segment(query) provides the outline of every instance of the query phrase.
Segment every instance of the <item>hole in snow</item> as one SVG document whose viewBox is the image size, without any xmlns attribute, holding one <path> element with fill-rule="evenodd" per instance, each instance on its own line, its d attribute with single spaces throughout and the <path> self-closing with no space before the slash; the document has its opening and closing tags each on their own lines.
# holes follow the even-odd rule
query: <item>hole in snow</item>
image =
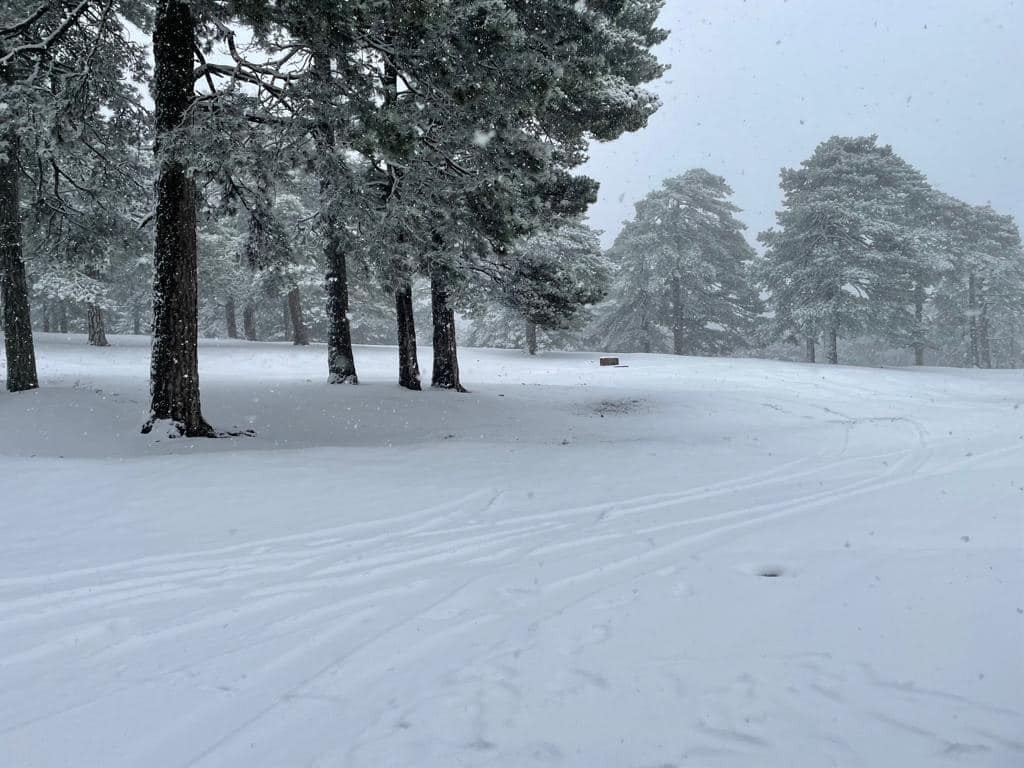
<svg viewBox="0 0 1024 768">
<path fill-rule="evenodd" d="M 781 577 L 785 571 L 781 566 L 776 566 L 764 566 L 757 570 L 757 575 L 766 578 L 774 578 Z"/>
</svg>

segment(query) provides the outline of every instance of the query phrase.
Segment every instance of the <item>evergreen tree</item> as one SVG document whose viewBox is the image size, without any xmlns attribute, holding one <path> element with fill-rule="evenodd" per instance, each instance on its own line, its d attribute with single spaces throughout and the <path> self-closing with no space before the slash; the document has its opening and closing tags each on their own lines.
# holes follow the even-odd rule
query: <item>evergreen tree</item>
<svg viewBox="0 0 1024 768">
<path fill-rule="evenodd" d="M 130 81 L 144 70 L 141 49 L 130 42 L 124 25 L 128 21 L 144 27 L 146 11 L 142 0 L 122 0 L 99 4 L 63 1 L 41 3 L 29 10 L 20 0 L 0 0 L 0 107 L 4 127 L 0 131 L 0 284 L 7 363 L 7 388 L 14 392 L 38 387 L 25 265 L 20 180 L 28 168 L 38 169 L 35 199 L 30 205 L 43 216 L 69 223 L 74 212 L 60 190 L 91 194 L 86 182 L 67 161 L 70 147 L 78 144 L 80 153 L 95 152 L 103 164 L 118 161 L 103 155 L 103 141 L 95 142 L 91 130 L 103 131 L 101 124 L 114 125 L 136 100 Z M 50 175 L 56 186 L 43 194 L 43 173 Z M 107 122 L 94 120 L 102 110 L 113 115 Z"/>
<path fill-rule="evenodd" d="M 777 215 L 778 227 L 759 235 L 767 250 L 758 270 L 774 311 L 774 331 L 777 335 L 794 334 L 810 340 L 826 335 L 828 362 L 838 363 L 838 337 L 843 333 L 854 335 L 871 328 L 886 293 L 901 291 L 908 301 L 914 288 L 918 250 L 913 247 L 915 221 L 913 213 L 930 192 L 922 175 L 895 154 L 890 146 L 878 146 L 876 136 L 854 138 L 834 137 L 822 143 L 798 169 L 783 169 L 780 175 L 785 204 Z"/>
<path fill-rule="evenodd" d="M 510 252 L 511 258 L 505 273 L 497 280 L 496 290 L 486 291 L 484 302 L 473 314 L 473 329 L 470 343 L 476 345 L 524 347 L 530 354 L 537 354 L 539 333 L 556 338 L 559 333 L 581 328 L 587 316 L 586 307 L 603 300 L 611 271 L 601 252 L 598 234 L 580 222 L 568 221 L 555 228 L 540 231 L 518 243 Z M 565 344 L 567 334 L 561 333 L 561 339 Z"/>
<path fill-rule="evenodd" d="M 937 322 L 949 354 L 960 363 L 975 367 L 988 368 L 993 366 L 992 341 L 994 335 L 1005 343 L 1007 358 L 1016 356 L 1013 334 L 1019 323 L 1024 287 L 1020 233 L 1012 217 L 1000 215 L 987 206 L 975 207 L 944 195 L 939 201 L 944 255 L 948 266 L 942 272 L 936 288 Z"/>
<path fill-rule="evenodd" d="M 702 169 L 693 169 L 678 177 L 670 178 L 636 205 L 636 217 L 625 225 L 608 255 L 617 268 L 610 301 L 596 325 L 599 343 L 607 348 L 653 351 L 670 350 L 676 354 L 724 354 L 749 343 L 754 321 L 762 308 L 749 271 L 755 253 L 743 236 L 744 226 L 737 216 L 739 209 L 729 201 L 732 191 L 725 180 Z"/>
</svg>

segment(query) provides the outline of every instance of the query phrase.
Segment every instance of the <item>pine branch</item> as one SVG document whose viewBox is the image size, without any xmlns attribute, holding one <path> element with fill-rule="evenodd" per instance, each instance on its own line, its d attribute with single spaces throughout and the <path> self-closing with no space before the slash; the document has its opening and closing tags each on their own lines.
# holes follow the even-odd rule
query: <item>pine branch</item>
<svg viewBox="0 0 1024 768">
<path fill-rule="evenodd" d="M 50 9 L 52 4 L 49 2 L 45 2 L 21 21 L 16 23 L 9 27 L 4 28 L 0 28 L 0 37 L 16 37 L 24 32 L 30 27 Z"/>
<path fill-rule="evenodd" d="M 13 48 L 0 58 L 0 67 L 5 66 L 19 56 L 34 54 L 42 54 L 47 52 L 62 39 L 67 32 L 73 27 L 89 7 L 91 0 L 82 0 L 65 20 L 52 32 L 40 42 L 27 44 Z"/>
</svg>

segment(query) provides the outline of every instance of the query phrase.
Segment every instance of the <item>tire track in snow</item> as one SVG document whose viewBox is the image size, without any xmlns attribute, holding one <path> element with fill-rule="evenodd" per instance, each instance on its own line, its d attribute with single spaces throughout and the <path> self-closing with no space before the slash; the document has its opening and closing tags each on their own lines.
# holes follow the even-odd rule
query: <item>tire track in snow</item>
<svg viewBox="0 0 1024 768">
<path fill-rule="evenodd" d="M 504 531 L 504 540 L 489 534 L 442 540 L 437 545 L 408 547 L 408 539 L 424 534 L 431 535 L 433 525 L 467 514 L 460 507 L 466 499 L 478 499 L 487 494 L 475 493 L 446 505 L 437 505 L 450 509 L 442 520 L 425 520 L 415 532 L 408 530 L 382 532 L 354 542 L 358 544 L 389 543 L 400 545 L 390 547 L 387 555 L 377 559 L 373 568 L 360 579 L 358 562 L 342 564 L 336 575 L 346 574 L 351 579 L 340 583 L 332 579 L 308 585 L 315 588 L 326 588 L 330 585 L 348 587 L 392 578 L 407 568 L 415 568 L 438 562 L 468 563 L 487 555 L 489 550 L 499 562 L 511 563 L 521 557 L 524 551 L 529 555 L 529 539 L 550 537 L 553 533 L 577 529 L 571 521 L 550 526 L 532 525 L 541 517 L 559 519 L 563 522 L 574 517 L 610 510 L 618 513 L 600 518 L 597 523 L 612 522 L 628 515 L 634 515 L 731 494 L 737 494 L 749 488 L 780 484 L 819 473 L 828 475 L 838 467 L 900 455 L 902 459 L 880 477 L 918 468 L 928 457 L 914 456 L 912 450 L 843 459 L 837 462 L 829 462 L 798 472 L 768 476 L 772 469 L 738 481 L 729 481 L 713 486 L 705 486 L 678 493 L 650 495 L 554 511 L 540 515 L 513 517 L 506 523 L 514 523 L 517 527 Z M 689 525 L 733 519 L 738 515 L 749 515 L 749 519 L 740 520 L 670 542 L 667 548 L 639 557 L 624 558 L 620 565 L 582 572 L 582 581 L 604 574 L 614 573 L 631 566 L 655 561 L 669 553 L 698 541 L 734 530 L 770 521 L 809 508 L 819 506 L 840 494 L 855 490 L 864 493 L 874 488 L 880 489 L 902 481 L 897 479 L 886 482 L 874 477 L 859 480 L 825 494 L 817 493 L 766 505 L 680 522 Z M 318 549 L 317 563 L 337 557 L 345 558 L 352 555 L 352 541 L 337 535 L 338 528 L 328 529 L 336 537 L 332 540 L 320 537 L 318 532 L 269 540 L 278 544 L 302 544 L 296 551 L 309 553 L 311 546 Z M 417 611 L 368 640 L 362 647 L 369 648 L 389 637 L 395 640 L 408 625 L 422 619 L 433 609 L 441 608 L 462 591 L 472 591 L 479 582 L 488 578 L 488 574 L 481 574 L 478 578 L 434 602 L 431 607 Z M 460 620 L 449 625 L 448 634 L 456 635 L 480 623 L 480 615 L 475 610 L 482 596 L 477 592 L 470 601 L 469 606 L 453 614 Z M 307 626 L 324 627 L 324 632 L 347 631 L 336 626 L 339 622 L 348 626 L 344 619 L 349 607 L 318 613 L 313 609 Z M 233 555 L 232 560 L 242 559 L 257 546 L 266 543 L 251 542 L 218 551 Z M 562 605 L 561 610 L 621 583 L 621 579 L 609 585 L 602 585 Z M 425 650 L 418 643 L 406 649 L 406 655 L 401 659 L 412 659 Z M 316 597 L 304 590 L 301 581 L 288 583 L 300 597 Z M 159 567 L 166 568 L 168 576 L 174 576 L 172 558 L 162 557 Z M 315 675 L 290 689 L 299 692 L 321 678 Z M 339 658 L 326 665 L 320 676 L 345 663 L 345 658 Z M 265 712 L 257 714 L 253 724 L 276 709 L 280 702 L 270 704 Z M 200 618 L 192 629 L 181 632 L 182 637 L 190 631 L 200 631 L 208 624 Z M 462 527 L 464 533 L 478 534 L 481 526 L 474 524 Z M 570 546 L 571 540 L 549 544 L 539 544 L 534 549 L 557 545 Z M 250 578 L 255 575 L 251 570 L 235 573 L 236 578 Z M 446 536 L 458 528 L 434 529 L 439 536 Z M 371 677 L 381 670 L 364 669 L 359 677 Z M 287 558 L 291 552 L 277 550 L 272 554 L 279 559 Z M 379 527 L 385 527 L 396 519 L 373 522 Z M 216 745 L 206 754 L 211 757 L 228 742 L 224 742 L 220 748 Z M 204 553 L 187 553 L 183 559 L 196 558 Z M 582 582 L 578 579 L 566 582 L 565 586 L 576 586 Z M 792 507 L 795 502 L 798 508 L 787 511 L 781 508 L 785 503 Z M 460 544 L 468 544 L 454 553 L 451 548 Z M 637 576 L 652 572 L 655 568 L 632 575 Z M 406 558 L 411 552 L 421 559 Z M 604 552 L 594 552 L 595 557 L 603 556 Z M 766 507 L 774 511 L 762 515 Z M 133 647 L 127 646 L 120 650 L 130 651 Z M 443 550 L 448 550 L 449 557 L 444 557 Z M 371 601 L 377 599 L 378 595 L 371 595 Z M 277 574 L 292 572 L 277 570 Z M 275 606 L 267 603 L 267 610 Z M 497 550 L 494 544 L 503 544 Z M 129 561 L 129 566 L 139 561 Z M 310 631 L 304 627 L 298 631 Z M 272 672 L 280 672 L 276 666 Z"/>
</svg>

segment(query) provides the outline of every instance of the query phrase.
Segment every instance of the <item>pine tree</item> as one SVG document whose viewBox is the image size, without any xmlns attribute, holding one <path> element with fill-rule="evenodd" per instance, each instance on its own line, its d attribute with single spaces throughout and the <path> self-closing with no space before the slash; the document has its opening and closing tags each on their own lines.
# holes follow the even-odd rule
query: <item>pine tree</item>
<svg viewBox="0 0 1024 768">
<path fill-rule="evenodd" d="M 580 329 L 588 316 L 585 308 L 605 298 L 611 270 L 601 251 L 598 233 L 578 221 L 569 220 L 556 227 L 538 232 L 516 244 L 511 250 L 509 264 L 490 290 L 485 289 L 484 298 L 473 314 L 473 329 L 469 342 L 475 345 L 524 347 L 532 355 L 538 351 L 538 335 L 543 334 L 546 338 L 560 337 L 563 344 L 567 342 L 568 331 Z"/>
<path fill-rule="evenodd" d="M 972 206 L 944 195 L 940 200 L 941 240 L 946 265 L 935 288 L 940 336 L 946 341 L 947 351 L 963 364 L 981 368 L 993 367 L 992 344 L 994 326 L 999 325 L 1010 335 L 1017 326 L 1024 287 L 1020 233 L 1012 217 L 1000 215 L 989 207 Z M 1012 340 L 1007 339 L 1007 356 L 1014 356 Z M 964 343 L 958 353 L 954 339 L 962 339 Z"/>
<path fill-rule="evenodd" d="M 727 199 L 733 194 L 725 180 L 703 169 L 693 169 L 678 177 L 670 178 L 636 205 L 636 217 L 624 227 L 608 255 L 617 268 L 611 298 L 596 327 L 602 347 L 660 351 L 669 349 L 676 354 L 724 354 L 749 343 L 753 324 L 761 308 L 749 269 L 755 253 L 743 236 L 744 226 L 737 216 L 739 209 Z"/>
<path fill-rule="evenodd" d="M 20 179 L 26 168 L 44 166 L 54 179 L 85 193 L 74 170 L 65 166 L 69 146 L 77 142 L 95 152 L 105 164 L 112 161 L 93 145 L 86 129 L 101 109 L 113 112 L 112 124 L 134 97 L 125 75 L 139 75 L 143 68 L 140 49 L 129 41 L 125 28 L 126 20 L 145 27 L 145 5 L 137 0 L 122 0 L 102 5 L 69 1 L 41 3 L 31 10 L 17 0 L 0 1 L 0 108 L 4 125 L 0 133 L 0 297 L 4 306 L 3 319 L 7 361 L 7 388 L 14 392 L 38 387 L 24 256 Z M 64 222 L 69 218 L 60 198 L 61 185 L 56 186 L 52 195 L 38 195 L 39 207 L 58 205 L 56 218 Z"/>
<path fill-rule="evenodd" d="M 783 169 L 780 175 L 785 204 L 777 216 L 778 227 L 758 236 L 767 249 L 758 269 L 773 310 L 775 335 L 794 334 L 808 340 L 825 335 L 828 362 L 838 363 L 838 339 L 841 334 L 859 334 L 872 327 L 878 309 L 891 300 L 893 292 L 900 292 L 902 303 L 909 303 L 915 284 L 925 277 L 915 278 L 920 250 L 913 248 L 915 220 L 913 214 L 929 191 L 923 176 L 896 155 L 890 146 L 878 146 L 876 136 L 854 138 L 834 137 L 820 144 L 798 170 Z"/>
</svg>

